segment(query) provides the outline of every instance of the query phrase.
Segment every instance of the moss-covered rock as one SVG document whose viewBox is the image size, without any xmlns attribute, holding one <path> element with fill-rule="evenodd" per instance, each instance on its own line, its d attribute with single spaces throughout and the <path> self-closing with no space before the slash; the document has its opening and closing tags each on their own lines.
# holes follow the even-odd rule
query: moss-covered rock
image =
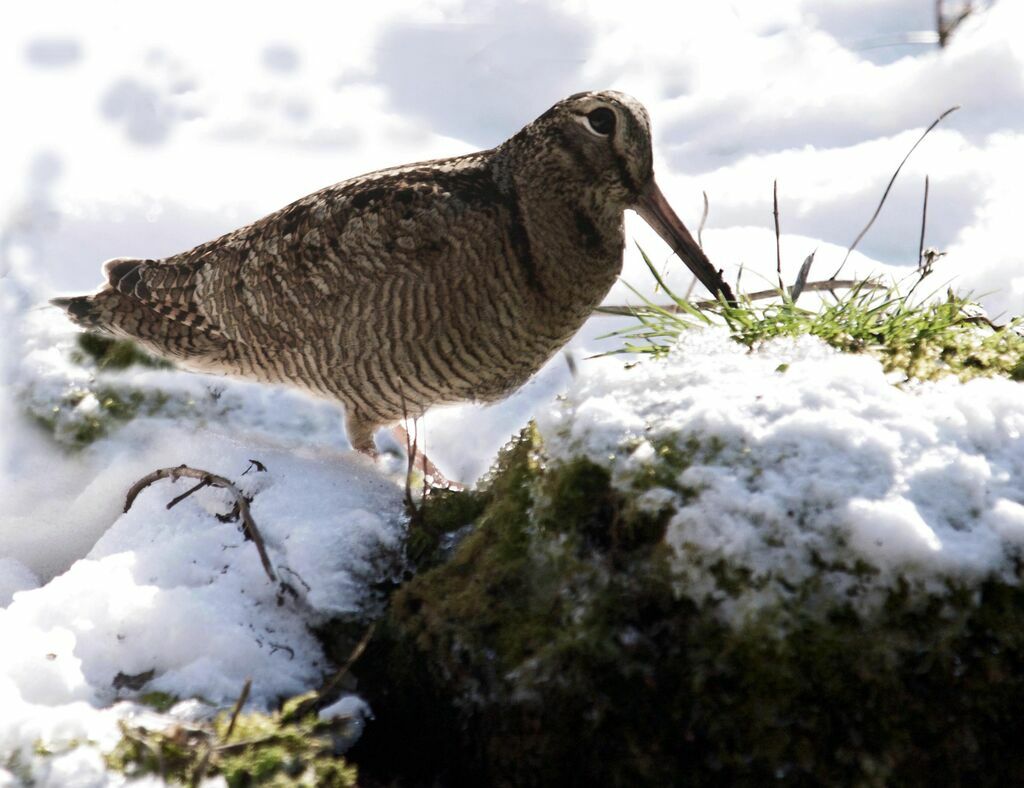
<svg viewBox="0 0 1024 788">
<path fill-rule="evenodd" d="M 352 739 L 349 719 L 320 720 L 314 715 L 287 719 L 288 704 L 282 712 L 270 714 L 255 712 L 241 714 L 233 720 L 225 712 L 209 723 L 173 724 L 153 730 L 122 723 L 122 740 L 106 758 L 109 768 L 132 777 L 159 775 L 172 785 L 195 785 L 204 777 L 222 776 L 230 788 L 258 785 L 297 788 L 353 788 L 356 784 L 356 769 L 341 756 Z"/>
<path fill-rule="evenodd" d="M 679 592 L 671 554 L 661 536 L 670 513 L 636 503 L 644 488 L 625 492 L 613 485 L 606 469 L 585 460 L 549 463 L 535 433 L 529 430 L 503 456 L 490 480 L 456 507 L 451 498 L 423 504 L 436 532 L 461 532 L 470 516 L 476 523 L 445 560 L 437 559 L 394 594 L 391 608 L 357 668 L 360 690 L 377 717 L 350 755 L 369 778 L 400 785 L 675 785 L 854 784 L 862 785 L 1013 784 L 1024 781 L 1024 765 L 1013 753 L 1024 696 L 1024 593 L 1018 585 L 992 580 L 970 588 L 950 587 L 930 597 L 899 587 L 869 616 L 837 604 L 827 616 L 793 613 L 785 628 L 754 618 L 739 627 Z M 683 468 L 686 453 L 668 459 Z"/>
</svg>

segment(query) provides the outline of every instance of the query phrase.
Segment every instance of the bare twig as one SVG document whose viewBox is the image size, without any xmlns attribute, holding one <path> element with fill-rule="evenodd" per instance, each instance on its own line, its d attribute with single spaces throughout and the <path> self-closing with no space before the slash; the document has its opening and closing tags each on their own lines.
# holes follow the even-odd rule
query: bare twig
<svg viewBox="0 0 1024 788">
<path fill-rule="evenodd" d="M 223 742 L 226 743 L 230 738 L 233 732 L 238 717 L 250 693 L 252 681 L 251 678 L 247 678 L 244 684 L 241 692 L 233 708 L 228 726 L 223 737 Z"/>
<path fill-rule="evenodd" d="M 953 106 L 945 111 L 931 123 L 906 154 L 894 172 L 887 185 L 880 201 L 869 221 L 857 236 L 847 251 L 842 262 L 830 279 L 835 279 L 843 269 L 850 256 L 862 239 L 870 229 L 880 213 L 895 181 L 904 165 L 914 151 L 933 129 L 944 119 L 953 112 L 959 109 L 959 106 Z"/>
<path fill-rule="evenodd" d="M 806 283 L 800 292 L 815 292 L 830 291 L 834 289 L 846 289 L 859 288 L 867 290 L 881 290 L 886 288 L 883 284 L 869 280 L 836 280 L 831 279 Z M 638 310 L 643 310 L 643 306 L 610 305 L 598 307 L 595 311 L 597 316 L 634 316 Z M 738 298 L 754 301 L 780 296 L 777 288 L 748 293 L 744 293 Z M 671 313 L 682 313 L 688 311 L 674 304 L 669 305 L 657 305 L 658 309 Z M 692 303 L 691 307 L 704 308 L 717 306 L 721 303 L 716 300 L 707 300 Z"/>
<path fill-rule="evenodd" d="M 940 48 L 945 48 L 954 31 L 974 12 L 973 2 L 966 2 L 957 14 L 951 17 L 947 17 L 944 12 L 944 0 L 935 0 L 936 29 Z"/>
<path fill-rule="evenodd" d="M 416 509 L 412 496 L 411 487 L 417 449 L 416 436 L 410 434 L 407 428 L 402 424 L 401 429 L 405 436 L 405 441 L 407 452 L 407 469 L 405 483 L 405 498 L 407 507 L 412 511 Z M 404 416 L 405 423 L 407 423 L 407 416 Z"/>
<path fill-rule="evenodd" d="M 777 187 L 777 180 L 773 180 L 773 212 L 776 246 L 777 268 L 777 273 L 779 285 L 779 292 L 785 292 L 785 287 L 782 277 L 781 264 L 780 232 Z"/>
<path fill-rule="evenodd" d="M 929 178 L 926 174 L 925 181 L 920 235 L 919 246 L 918 269 L 921 270 L 923 262 L 924 245 L 926 226 L 929 191 Z"/>
<path fill-rule="evenodd" d="M 272 582 L 277 580 L 262 537 L 251 515 L 249 501 L 230 480 L 222 476 L 181 464 L 176 467 L 159 469 L 136 481 L 128 491 L 123 511 L 127 513 L 142 490 L 162 479 L 169 478 L 174 482 L 183 477 L 200 480 L 201 485 L 197 485 L 185 494 L 191 494 L 201 486 L 210 486 L 224 489 L 233 495 L 243 524 L 243 531 L 256 546 L 264 571 Z M 177 502 L 175 499 L 168 507 Z"/>
<path fill-rule="evenodd" d="M 300 574 L 290 567 L 282 565 L 280 567 L 280 571 L 289 573 L 291 575 L 304 587 L 308 593 L 311 589 L 310 583 L 309 585 Z"/>
<path fill-rule="evenodd" d="M 360 640 L 353 649 L 345 663 L 314 695 L 302 701 L 286 716 L 282 718 L 282 724 L 297 720 L 325 706 L 333 697 L 340 686 L 342 681 L 367 648 L 375 630 L 377 622 L 372 622 L 368 627 Z"/>
<path fill-rule="evenodd" d="M 211 485 L 208 479 L 203 479 L 185 492 L 176 497 L 166 504 L 166 509 L 169 510 L 182 501 L 197 491 Z"/>
<path fill-rule="evenodd" d="M 267 472 L 267 467 L 261 461 L 254 459 L 250 458 L 248 461 L 250 462 L 250 466 L 242 473 L 243 476 L 246 475 L 255 468 L 256 472 Z"/>
<path fill-rule="evenodd" d="M 919 254 L 916 272 L 918 277 L 903 301 L 908 301 L 922 281 L 932 273 L 934 262 L 942 255 L 931 249 L 925 250 L 924 245 L 926 226 L 929 190 L 929 179 L 926 174 L 922 213 L 921 228 L 919 242 Z"/>
<path fill-rule="evenodd" d="M 221 740 L 219 750 L 226 745 L 234 730 L 238 718 L 250 692 L 252 682 L 251 678 L 246 678 L 241 692 L 232 710 L 228 726 Z M 214 751 L 212 737 L 207 736 L 203 753 L 193 772 L 190 782 L 191 788 L 197 788 L 202 782 L 204 778 Z"/>
</svg>

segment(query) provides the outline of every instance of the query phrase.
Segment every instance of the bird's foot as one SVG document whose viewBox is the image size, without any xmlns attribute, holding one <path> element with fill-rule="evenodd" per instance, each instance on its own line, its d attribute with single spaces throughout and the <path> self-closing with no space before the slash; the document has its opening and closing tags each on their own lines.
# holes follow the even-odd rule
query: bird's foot
<svg viewBox="0 0 1024 788">
<path fill-rule="evenodd" d="M 410 456 L 409 467 L 410 472 L 414 470 L 422 471 L 426 487 L 436 489 L 444 489 L 461 491 L 465 488 L 459 483 L 448 479 L 428 456 L 420 450 L 415 440 L 411 439 L 409 434 L 404 425 L 400 424 L 393 428 L 393 435 L 400 445 L 405 446 Z"/>
</svg>

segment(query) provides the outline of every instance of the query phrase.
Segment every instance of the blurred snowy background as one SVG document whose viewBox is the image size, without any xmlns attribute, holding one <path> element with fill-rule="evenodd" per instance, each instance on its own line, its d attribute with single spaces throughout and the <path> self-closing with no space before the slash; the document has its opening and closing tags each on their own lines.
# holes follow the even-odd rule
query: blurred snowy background
<svg viewBox="0 0 1024 788">
<path fill-rule="evenodd" d="M 927 244 L 947 253 L 935 278 L 976 294 L 993 315 L 1024 311 L 1024 254 L 1016 237 L 1024 191 L 1024 9 L 1019 1 L 981 2 L 940 50 L 933 0 L 812 0 L 705 2 L 400 2 L 367 4 L 210 4 L 54 3 L 7 6 L 0 30 L 3 106 L 8 107 L 0 155 L 0 275 L 10 281 L 3 319 L 9 347 L 18 355 L 12 315 L 52 294 L 90 290 L 99 283 L 99 263 L 113 256 L 160 257 L 209 240 L 329 183 L 391 164 L 455 154 L 497 144 L 563 96 L 582 89 L 615 88 L 639 97 L 652 113 L 659 181 L 681 216 L 695 230 L 706 190 L 711 208 L 704 239 L 710 258 L 733 279 L 742 262 L 748 288 L 761 289 L 774 265 L 771 205 L 772 180 L 778 179 L 784 269 L 789 282 L 806 254 L 817 248 L 815 274 L 830 275 L 873 210 L 892 171 L 924 127 L 949 106 L 961 105 L 912 157 L 848 271 L 908 270 L 916 261 L 924 175 L 932 177 Z M 565 384 L 561 360 L 558 368 L 504 408 L 473 409 L 481 450 L 461 445 L 464 411 L 436 415 L 429 424 L 439 459 L 457 478 L 472 479 L 483 470 L 494 448 L 529 415 L 532 402 Z M 668 249 L 632 214 L 628 230 L 659 262 Z M 585 351 L 611 347 L 596 340 L 610 325 L 595 319 L 574 344 Z M 630 244 L 623 278 L 641 286 L 649 280 Z M 620 285 L 608 301 L 622 304 L 629 293 Z M 945 13 L 954 18 L 963 5 L 948 0 Z M 671 281 L 685 288 L 681 265 Z"/>
<path fill-rule="evenodd" d="M 916 262 L 924 176 L 932 178 L 926 244 L 947 252 L 933 280 L 974 292 L 993 315 L 1024 312 L 1024 252 L 1017 236 L 1024 181 L 1024 5 L 1008 0 L 974 4 L 974 10 L 940 49 L 933 0 L 810 0 L 659 3 L 575 2 L 387 2 L 368 4 L 179 4 L 163 7 L 124 2 L 21 4 L 4 8 L 0 34 L 0 99 L 8 109 L 0 147 L 0 409 L 16 411 L 27 387 L 63 386 L 76 374 L 60 361 L 75 332 L 56 309 L 40 306 L 53 294 L 89 291 L 99 283 L 101 261 L 114 256 L 160 257 L 211 239 L 327 184 L 391 164 L 455 154 L 497 144 L 569 92 L 612 87 L 640 97 L 652 113 L 658 180 L 684 220 L 696 231 L 706 190 L 711 204 L 703 243 L 731 281 L 742 263 L 748 290 L 773 282 L 772 181 L 779 180 L 783 267 L 788 282 L 807 253 L 818 249 L 813 278 L 830 275 L 871 213 L 897 163 L 929 123 L 950 105 L 962 106 L 931 134 L 906 165 L 879 218 L 850 261 L 848 273 L 909 272 Z M 39 540 L 24 533 L 24 521 L 64 523 L 68 491 L 88 488 L 99 472 L 84 459 L 62 460 L 11 412 L 0 444 L 1 546 Z M 497 448 L 568 382 L 568 364 L 559 356 L 516 396 L 496 406 L 448 408 L 428 416 L 425 436 L 432 455 L 452 477 L 470 482 L 486 469 Z M 237 397 L 234 419 L 275 436 L 298 431 L 304 444 L 346 448 L 337 409 L 293 394 L 219 381 L 215 391 Z M 115 512 L 79 505 L 90 525 L 56 548 L 59 559 L 33 561 L 48 574 L 98 538 Z M 607 318 L 594 318 L 569 349 L 578 358 L 616 345 L 598 337 L 613 326 Z M 669 260 L 668 250 L 643 222 L 628 213 L 627 229 L 656 261 Z M 630 243 L 622 278 L 650 292 L 650 279 Z M 204 396 L 208 379 L 165 374 L 156 384 Z M 689 275 L 677 264 L 668 278 L 682 290 Z M 620 284 L 608 302 L 631 300 Z M 951 0 L 944 7 L 952 18 L 963 6 Z M 61 490 L 42 497 L 38 485 Z M 149 469 L 133 462 L 122 473 Z"/>
<path fill-rule="evenodd" d="M 173 532 L 178 521 L 155 505 L 119 521 L 121 495 L 131 481 L 156 467 L 186 462 L 237 476 L 249 456 L 275 456 L 278 485 L 306 484 L 306 500 L 320 501 L 330 527 L 354 529 L 359 544 L 335 545 L 334 554 L 352 553 L 351 565 L 324 569 L 334 588 L 352 583 L 368 544 L 393 539 L 394 523 L 370 504 L 388 497 L 369 469 L 341 456 L 347 446 L 337 408 L 287 392 L 165 371 L 126 372 L 123 382 L 198 402 L 199 420 L 146 419 L 72 456 L 58 449 L 23 417 L 24 399 L 53 397 L 89 375 L 66 360 L 75 331 L 45 299 L 96 287 L 102 261 L 113 256 L 158 257 L 183 250 L 244 224 L 324 185 L 384 166 L 461 153 L 498 144 L 559 99 L 579 90 L 615 88 L 644 101 L 653 119 L 656 171 L 663 190 L 692 231 L 700 221 L 703 189 L 711 200 L 704 247 L 732 282 L 742 262 L 747 290 L 773 281 L 772 181 L 778 179 L 784 275 L 789 282 L 808 253 L 818 250 L 812 279 L 830 275 L 874 209 L 895 166 L 928 124 L 951 105 L 962 106 L 928 137 L 903 170 L 878 221 L 851 259 L 847 273 L 910 272 L 916 263 L 924 177 L 931 179 L 927 244 L 945 252 L 933 281 L 974 292 L 993 317 L 1024 312 L 1024 252 L 1018 237 L 1024 193 L 1024 7 L 1019 0 L 982 1 L 940 49 L 933 0 L 734 0 L 730 2 L 495 2 L 383 0 L 373 3 L 68 2 L 6 4 L 0 14 L 0 174 L 0 604 L 64 571 L 105 535 L 89 558 L 74 565 L 80 579 L 20 596 L 0 617 L 0 627 L 50 652 L 75 652 L 82 666 L 50 665 L 61 676 L 0 691 L 0 704 L 98 699 L 125 651 L 84 654 L 74 643 L 104 614 L 107 596 L 81 597 L 124 552 L 142 548 L 144 522 Z M 486 469 L 496 449 L 568 384 L 568 366 L 560 356 L 517 395 L 497 406 L 450 408 L 427 417 L 427 450 L 450 476 L 470 482 Z M 275 673 L 228 650 L 216 664 L 161 653 L 168 688 L 228 698 L 246 673 Z M 116 565 L 107 592 L 124 599 L 156 585 L 164 595 L 201 581 L 171 572 L 158 581 L 139 568 L 131 581 Z M 187 641 L 216 626 L 217 610 L 193 599 L 174 636 Z M 615 346 L 599 338 L 612 324 L 598 317 L 572 343 L 577 358 Z M 669 251 L 643 223 L 629 214 L 626 229 L 660 263 Z M 647 274 L 631 244 L 622 277 L 650 293 Z M 281 540 L 303 520 L 271 495 Z M 8 675 L 37 671 L 35 650 L 11 656 Z M 149 602 L 117 619 L 161 622 Z M 263 684 L 264 698 L 300 685 L 298 668 L 282 686 Z M 291 545 L 310 561 L 324 534 Z M 59 608 L 67 620 L 55 629 L 32 629 Z M 132 652 L 132 669 L 153 664 L 149 651 Z M 683 290 L 689 280 L 678 265 L 669 280 Z M 628 290 L 617 285 L 608 302 L 628 302 Z M 196 506 L 198 531 L 209 526 L 206 510 Z M 304 669 L 316 664 L 316 645 L 309 645 Z M 38 707 L 21 706 L 26 719 L 38 717 Z M 190 541 L 181 555 L 201 551 Z"/>
<path fill-rule="evenodd" d="M 961 286 L 984 294 L 995 311 L 1024 307 L 1024 285 L 1012 217 L 1022 197 L 1019 170 L 1024 122 L 1024 10 L 1019 2 L 980 3 L 941 51 L 936 43 L 933 0 L 808 0 L 658 3 L 578 2 L 385 2 L 367 4 L 181 4 L 143 7 L 128 2 L 19 4 L 5 8 L 0 33 L 4 114 L 0 211 L 4 228 L 0 272 L 29 271 L 48 290 L 78 290 L 96 285 L 100 261 L 116 255 L 161 256 L 204 241 L 329 183 L 379 167 L 493 146 L 571 91 L 612 87 L 640 97 L 652 113 L 659 177 L 683 218 L 696 226 L 705 189 L 711 201 L 707 241 L 713 260 L 728 269 L 772 264 L 770 183 L 777 177 L 787 262 L 794 266 L 817 244 L 822 272 L 846 246 L 869 216 L 892 170 L 923 127 L 953 103 L 962 105 L 912 158 L 861 251 L 874 261 L 902 267 L 915 262 L 923 176 L 933 179 L 928 244 L 950 252 L 944 268 Z M 641 280 L 633 257 L 626 276 Z"/>
<path fill-rule="evenodd" d="M 924 175 L 932 177 L 927 244 L 947 253 L 935 278 L 976 294 L 993 315 L 1024 311 L 1024 254 L 1016 237 L 1024 189 L 1024 9 L 1019 2 L 981 2 L 940 50 L 933 0 L 810 0 L 658 3 L 578 2 L 388 2 L 368 4 L 180 4 L 164 7 L 123 3 L 8 6 L 0 31 L 3 105 L 10 109 L 0 148 L 0 275 L 8 280 L 4 321 L 10 351 L 20 353 L 12 324 L 21 310 L 52 294 L 91 290 L 99 282 L 99 263 L 113 256 L 160 257 L 215 237 L 329 183 L 392 164 L 466 152 L 498 143 L 560 98 L 582 89 L 615 88 L 639 97 L 652 113 L 659 181 L 681 216 L 695 230 L 706 190 L 711 208 L 704 237 L 710 257 L 732 280 L 742 262 L 748 288 L 761 289 L 774 266 L 771 202 L 772 181 L 778 178 L 784 269 L 789 282 L 806 254 L 817 248 L 815 274 L 830 275 L 873 210 L 893 169 L 926 125 L 948 106 L 961 105 L 911 158 L 848 272 L 907 271 L 916 261 Z M 436 415 L 428 426 L 440 460 L 457 478 L 472 479 L 483 470 L 494 448 L 528 416 L 533 402 L 565 384 L 560 361 L 526 393 L 504 407 L 473 411 L 481 450 L 462 445 L 464 409 Z M 628 229 L 656 260 L 667 260 L 667 248 L 631 214 Z M 578 354 L 612 347 L 596 339 L 610 324 L 598 318 L 576 340 Z M 645 287 L 649 279 L 630 244 L 623 279 Z M 678 265 L 672 281 L 683 288 L 688 278 Z M 951 18 L 963 7 L 953 0 L 944 4 Z M 630 300 L 620 285 L 608 301 Z"/>
<path fill-rule="evenodd" d="M 133 461 L 105 486 L 92 484 L 110 460 L 64 459 L 22 423 L 18 401 L 26 391 L 65 385 L 77 374 L 61 361 L 75 332 L 55 309 L 39 306 L 54 294 L 89 291 L 99 283 L 101 261 L 114 256 L 160 257 L 213 238 L 326 184 L 394 163 L 455 154 L 497 144 L 569 92 L 612 87 L 640 97 L 652 115 L 659 181 L 685 222 L 697 229 L 705 190 L 711 203 L 704 241 L 710 256 L 733 280 L 742 262 L 747 289 L 773 280 L 772 181 L 778 178 L 784 271 L 789 282 L 806 254 L 817 248 L 815 273 L 828 276 L 873 210 L 893 170 L 925 126 L 952 104 L 962 105 L 914 152 L 881 215 L 850 261 L 849 273 L 908 272 L 916 264 L 923 179 L 932 178 L 927 243 L 947 253 L 934 280 L 975 292 L 993 315 L 1024 311 L 1024 253 L 1017 237 L 1024 180 L 1024 4 L 1007 0 L 980 4 L 940 49 L 932 0 L 811 0 L 660 3 L 574 2 L 388 2 L 368 4 L 211 4 L 55 3 L 6 6 L 0 26 L 0 98 L 7 109 L 0 148 L 0 405 L 2 409 L 0 546 L 40 542 L 26 527 L 63 526 L 72 507 L 88 522 L 31 563 L 46 575 L 69 562 L 101 534 L 117 511 L 109 492 L 146 464 Z M 499 446 L 568 382 L 568 366 L 560 356 L 516 396 L 498 406 L 449 408 L 428 416 L 425 433 L 431 454 L 454 478 L 471 481 L 484 471 Z M 288 393 L 218 381 L 216 391 L 237 399 L 231 423 L 338 451 L 347 447 L 336 408 Z M 577 358 L 614 347 L 608 319 L 595 318 L 570 347 Z M 165 373 L 155 384 L 203 398 L 209 379 Z M 660 262 L 669 250 L 631 213 L 627 230 Z M 649 292 L 649 277 L 629 244 L 623 278 Z M 682 289 L 689 279 L 682 266 L 673 266 L 670 280 Z M 91 488 L 97 500 L 88 506 L 76 496 Z M 630 300 L 620 284 L 608 301 Z M 946 2 L 951 18 L 962 7 Z"/>
</svg>

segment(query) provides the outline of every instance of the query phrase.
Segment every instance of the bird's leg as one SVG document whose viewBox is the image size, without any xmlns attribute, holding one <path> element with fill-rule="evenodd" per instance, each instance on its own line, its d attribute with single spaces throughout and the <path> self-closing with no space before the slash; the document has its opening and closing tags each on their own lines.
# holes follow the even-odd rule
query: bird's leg
<svg viewBox="0 0 1024 788">
<path fill-rule="evenodd" d="M 399 423 L 392 429 L 392 434 L 399 443 L 406 446 L 413 456 L 413 460 L 410 466 L 422 469 L 425 477 L 429 477 L 432 481 L 432 486 L 456 490 L 464 489 L 459 483 L 448 480 L 433 462 L 419 448 L 415 442 L 411 440 L 408 432 L 403 424 Z"/>
<path fill-rule="evenodd" d="M 346 430 L 348 438 L 354 450 L 374 458 L 378 457 L 378 451 L 374 441 L 374 432 L 379 425 L 373 421 L 364 418 L 353 411 L 346 414 Z"/>
<path fill-rule="evenodd" d="M 433 462 L 418 448 L 417 442 L 412 440 L 404 426 L 400 424 L 393 428 L 392 434 L 400 445 L 407 447 L 413 457 L 413 464 L 409 466 L 421 469 L 425 477 L 430 478 L 433 486 L 459 490 L 464 489 L 456 482 L 449 481 Z M 375 421 L 368 419 L 353 411 L 346 415 L 346 431 L 353 449 L 374 459 L 380 455 L 374 440 L 374 433 L 380 425 Z"/>
</svg>

